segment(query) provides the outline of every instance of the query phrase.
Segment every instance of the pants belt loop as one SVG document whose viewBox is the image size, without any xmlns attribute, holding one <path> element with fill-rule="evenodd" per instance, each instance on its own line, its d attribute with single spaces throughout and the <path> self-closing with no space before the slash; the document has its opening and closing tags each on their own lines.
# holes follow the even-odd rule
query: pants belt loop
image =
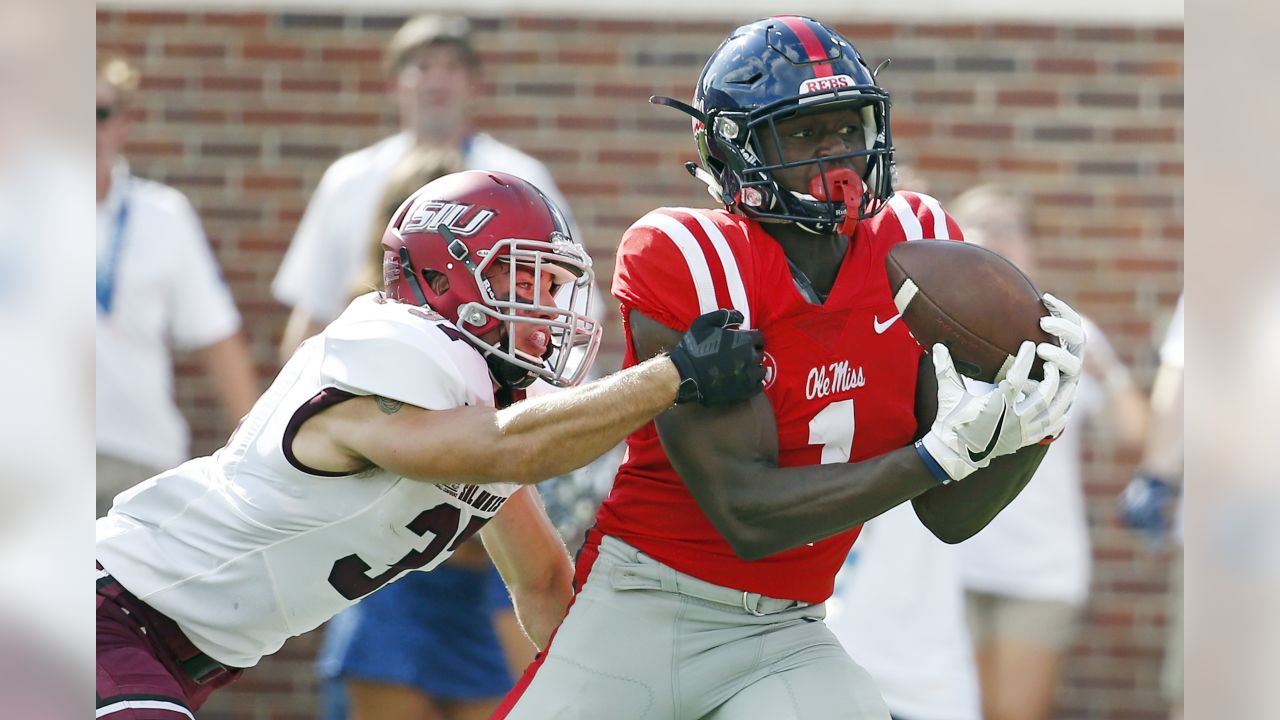
<svg viewBox="0 0 1280 720">
<path fill-rule="evenodd" d="M 670 593 L 679 593 L 679 585 L 677 579 L 677 571 L 664 563 L 659 563 L 655 566 L 659 568 L 659 577 L 662 591 Z"/>
<path fill-rule="evenodd" d="M 760 594 L 743 591 L 742 596 L 742 606 L 745 612 L 758 617 L 766 615 L 759 608 L 760 601 L 762 596 Z"/>
</svg>

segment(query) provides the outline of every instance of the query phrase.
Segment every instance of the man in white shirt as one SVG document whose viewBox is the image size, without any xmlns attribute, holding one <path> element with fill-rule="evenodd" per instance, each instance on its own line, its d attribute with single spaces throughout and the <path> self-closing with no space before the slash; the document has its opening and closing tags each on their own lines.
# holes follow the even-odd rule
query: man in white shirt
<svg viewBox="0 0 1280 720">
<path fill-rule="evenodd" d="M 197 350 L 227 415 L 227 431 L 250 408 L 258 393 L 251 355 L 240 331 L 240 318 L 191 203 L 175 189 L 133 176 L 121 154 L 129 131 L 128 106 L 137 83 L 137 72 L 120 58 L 100 59 L 97 70 L 97 300 L 96 369 L 97 515 L 104 515 L 116 493 L 189 458 L 189 429 L 174 400 L 171 347 Z"/>
<path fill-rule="evenodd" d="M 409 19 L 391 39 L 385 51 L 385 69 L 400 120 L 400 133 L 338 159 L 326 171 L 312 197 L 271 288 L 276 299 L 293 308 L 280 345 L 280 359 L 288 358 L 303 339 L 317 333 L 345 307 L 351 285 L 366 253 L 370 228 L 387 219 L 374 217 L 378 201 L 393 169 L 415 145 L 428 145 L 459 150 L 468 169 L 498 170 L 525 179 L 545 192 L 560 208 L 568 208 L 543 163 L 472 128 L 471 112 L 480 60 L 471 42 L 469 25 L 464 18 L 424 15 Z"/>
</svg>

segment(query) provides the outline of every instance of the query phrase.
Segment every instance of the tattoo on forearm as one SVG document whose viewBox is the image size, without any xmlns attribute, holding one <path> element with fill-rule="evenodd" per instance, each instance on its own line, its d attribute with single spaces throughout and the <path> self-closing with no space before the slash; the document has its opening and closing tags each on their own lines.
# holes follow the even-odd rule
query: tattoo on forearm
<svg viewBox="0 0 1280 720">
<path fill-rule="evenodd" d="M 378 408 L 385 414 L 389 415 L 394 414 L 400 410 L 404 403 L 400 401 L 376 395 Z"/>
</svg>

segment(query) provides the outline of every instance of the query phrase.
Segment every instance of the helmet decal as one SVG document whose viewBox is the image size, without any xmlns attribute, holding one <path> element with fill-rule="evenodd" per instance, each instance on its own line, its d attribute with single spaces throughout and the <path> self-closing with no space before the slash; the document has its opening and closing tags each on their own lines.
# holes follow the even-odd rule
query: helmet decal
<svg viewBox="0 0 1280 720">
<path fill-rule="evenodd" d="M 809 62 L 815 63 L 812 67 L 816 77 L 820 78 L 832 76 L 833 71 L 827 61 L 838 56 L 832 54 L 826 50 L 815 32 L 806 22 L 807 18 L 795 16 L 778 16 L 772 18 L 779 21 L 785 26 L 792 31 L 801 44 Z"/>
<path fill-rule="evenodd" d="M 835 95 L 839 95 L 839 92 L 815 96 L 812 94 L 824 91 L 838 90 L 855 87 L 856 83 L 849 75 L 840 75 L 807 79 L 801 82 L 797 94 L 803 97 L 797 98 L 801 104 L 827 99 Z"/>
<path fill-rule="evenodd" d="M 428 200 L 413 208 L 410 212 L 401 228 L 401 232 L 435 231 L 442 225 L 447 227 L 456 235 L 464 237 L 474 235 L 478 232 L 496 215 L 495 211 L 470 205 Z"/>
</svg>

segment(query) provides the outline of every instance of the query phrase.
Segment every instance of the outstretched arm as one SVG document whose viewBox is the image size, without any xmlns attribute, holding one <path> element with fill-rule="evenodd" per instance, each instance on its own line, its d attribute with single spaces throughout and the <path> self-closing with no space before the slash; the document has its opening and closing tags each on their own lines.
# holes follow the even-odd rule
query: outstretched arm
<svg viewBox="0 0 1280 720">
<path fill-rule="evenodd" d="M 532 483 L 579 468 L 615 446 L 631 432 L 674 403 L 681 378 L 670 360 L 665 356 L 574 389 L 519 402 L 507 408 L 469 407 L 432 411 L 374 396 L 357 397 L 333 406 L 305 422 L 294 441 L 293 452 L 300 461 L 316 469 L 351 473 L 374 465 L 403 476 L 429 482 L 507 482 Z"/>
<path fill-rule="evenodd" d="M 736 330 L 742 314 L 723 310 L 701 315 L 668 353 L 580 387 L 516 403 L 506 408 L 465 407 L 431 411 L 378 396 L 355 397 L 323 410 L 303 423 L 290 448 L 299 461 L 320 471 L 355 472 L 375 465 L 402 476 L 430 482 L 504 482 L 533 483 L 577 469 L 605 453 L 646 422 L 675 403 L 733 404 L 759 394 L 763 386 L 762 343 L 757 332 Z"/>
</svg>

